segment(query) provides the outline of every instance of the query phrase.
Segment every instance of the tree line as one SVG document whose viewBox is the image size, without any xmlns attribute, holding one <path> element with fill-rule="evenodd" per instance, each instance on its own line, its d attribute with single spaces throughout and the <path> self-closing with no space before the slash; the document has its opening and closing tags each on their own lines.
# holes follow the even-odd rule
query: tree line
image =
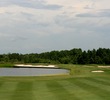
<svg viewBox="0 0 110 100">
<path fill-rule="evenodd" d="M 55 51 L 40 53 L 41 54 L 35 53 L 26 54 L 12 53 L 4 54 L 0 54 L 0 63 L 4 63 L 8 62 L 15 63 L 54 63 L 69 64 L 69 63 L 74 64 L 110 64 L 110 49 L 108 48 L 100 48 L 96 50 L 96 49 L 84 51 L 83 52 L 81 48 L 74 48 L 70 50 L 67 50 Z"/>
</svg>

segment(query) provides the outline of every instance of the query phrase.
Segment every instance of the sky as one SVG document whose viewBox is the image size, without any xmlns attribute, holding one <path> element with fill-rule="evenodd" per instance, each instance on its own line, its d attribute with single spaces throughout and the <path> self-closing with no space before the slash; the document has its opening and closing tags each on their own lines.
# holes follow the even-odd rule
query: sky
<svg viewBox="0 0 110 100">
<path fill-rule="evenodd" d="M 0 54 L 5 53 L 38 53 L 56 50 L 69 50 L 75 48 L 80 48 L 83 50 L 94 49 L 98 49 L 99 47 L 104 48 L 110 48 L 110 44 L 109 46 L 110 40 L 110 0 L 0 0 L 0 50 Z"/>
</svg>

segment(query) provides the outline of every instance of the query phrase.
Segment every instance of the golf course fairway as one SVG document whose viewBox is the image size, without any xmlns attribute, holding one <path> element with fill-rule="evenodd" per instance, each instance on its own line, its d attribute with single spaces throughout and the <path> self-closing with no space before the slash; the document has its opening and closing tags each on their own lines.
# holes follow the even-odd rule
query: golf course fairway
<svg viewBox="0 0 110 100">
<path fill-rule="evenodd" d="M 61 68 L 66 68 L 70 69 L 70 75 L 64 75 L 48 76 L 30 77 L 0 77 L 0 100 L 110 100 L 110 69 L 108 68 L 99 68 L 95 65 L 90 66 L 84 65 L 71 65 L 67 64 L 69 65 L 61 65 L 60 64 Z M 103 73 L 92 73 L 92 71 L 96 71 L 97 70 L 103 70 Z"/>
</svg>

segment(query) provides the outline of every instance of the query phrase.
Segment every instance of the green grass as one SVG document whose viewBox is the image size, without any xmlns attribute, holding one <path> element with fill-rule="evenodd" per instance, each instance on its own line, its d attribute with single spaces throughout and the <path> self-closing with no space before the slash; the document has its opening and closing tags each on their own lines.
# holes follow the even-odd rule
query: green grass
<svg viewBox="0 0 110 100">
<path fill-rule="evenodd" d="M 10 63 L 0 63 L 0 68 L 11 68 L 15 65 L 14 64 Z"/>
<path fill-rule="evenodd" d="M 50 76 L 36 77 L 0 77 L 0 100 L 110 100 L 110 69 L 97 68 L 97 66 L 96 65 L 92 66 L 82 65 L 60 65 L 62 69 L 63 68 L 69 68 L 71 71 L 71 75 Z M 102 73 L 91 73 L 92 70 L 103 70 L 106 72 Z"/>
</svg>

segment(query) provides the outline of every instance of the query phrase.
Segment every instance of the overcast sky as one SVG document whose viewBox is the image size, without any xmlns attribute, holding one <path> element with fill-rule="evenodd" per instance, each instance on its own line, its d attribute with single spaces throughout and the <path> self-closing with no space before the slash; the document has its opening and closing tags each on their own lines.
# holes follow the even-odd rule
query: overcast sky
<svg viewBox="0 0 110 100">
<path fill-rule="evenodd" d="M 54 50 L 62 50 L 76 48 L 81 48 L 84 50 L 92 49 L 94 48 L 96 49 L 100 47 L 105 48 L 110 48 L 110 0 L 0 0 L 0 53 L 39 53 Z"/>
</svg>

